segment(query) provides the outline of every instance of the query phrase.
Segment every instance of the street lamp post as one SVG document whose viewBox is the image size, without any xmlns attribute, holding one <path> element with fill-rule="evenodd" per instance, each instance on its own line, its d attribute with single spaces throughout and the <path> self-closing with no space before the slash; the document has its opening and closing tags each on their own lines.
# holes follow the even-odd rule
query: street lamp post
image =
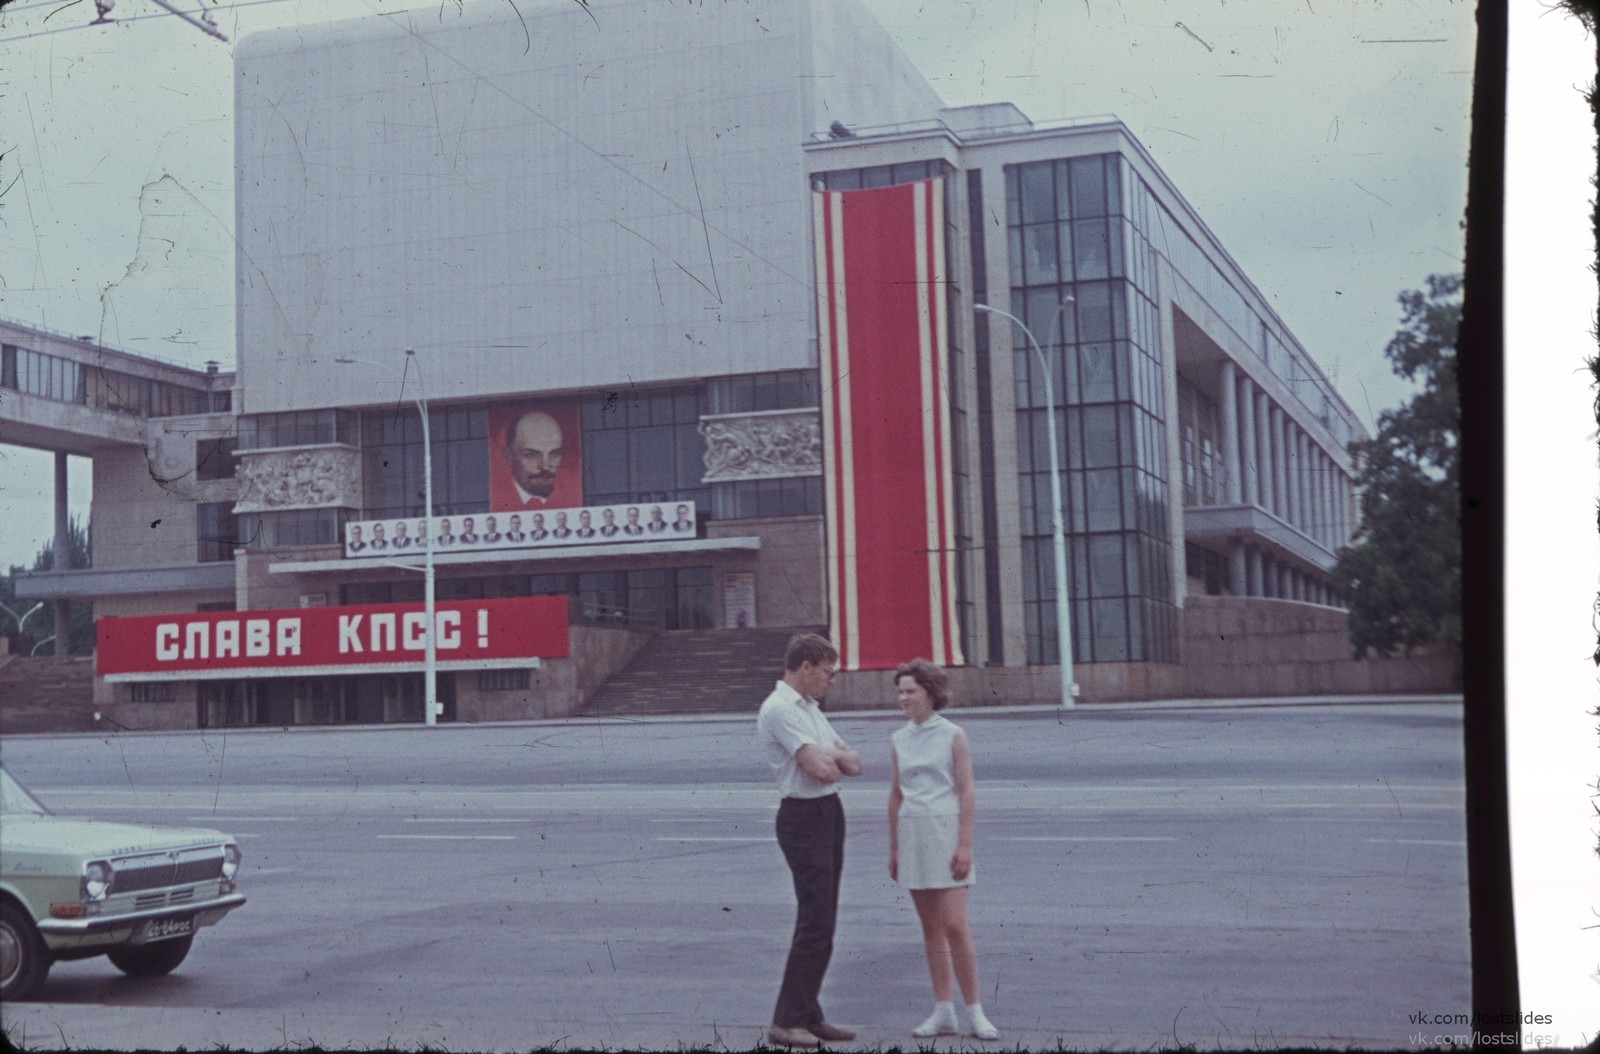
<svg viewBox="0 0 1600 1054">
<path fill-rule="evenodd" d="M 1074 681 L 1063 507 L 1060 478 L 1061 474 L 1055 419 L 1055 407 L 1050 365 L 1028 326 L 1014 315 L 986 304 L 976 304 L 976 310 L 1002 316 L 1021 329 L 1039 360 L 1044 380 L 1047 416 L 1047 434 L 1050 451 L 1054 563 L 1055 567 L 1057 628 L 1061 686 L 1061 708 L 1074 709 L 1077 687 Z M 1065 300 L 1058 310 L 1058 315 L 1065 306 Z"/>
<path fill-rule="evenodd" d="M 424 502 L 428 528 L 424 532 L 424 612 L 425 622 L 424 645 L 424 719 L 426 725 L 433 726 L 438 722 L 435 573 L 432 520 L 434 515 L 430 423 L 420 362 L 413 348 L 406 348 L 408 364 L 415 363 L 418 374 L 418 394 L 412 398 L 420 414 L 424 451 Z M 341 357 L 334 360 L 341 365 L 362 364 L 393 371 L 393 366 L 369 360 Z"/>
</svg>

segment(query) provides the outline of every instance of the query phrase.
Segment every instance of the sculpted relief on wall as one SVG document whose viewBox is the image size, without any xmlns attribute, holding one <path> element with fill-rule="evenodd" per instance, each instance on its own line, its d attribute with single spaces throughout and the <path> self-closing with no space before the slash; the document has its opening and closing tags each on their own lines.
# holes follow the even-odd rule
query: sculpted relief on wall
<svg viewBox="0 0 1600 1054">
<path fill-rule="evenodd" d="M 234 513 L 251 513 L 296 508 L 316 508 L 334 506 L 361 507 L 361 489 L 360 454 L 352 450 L 327 448 L 311 450 L 266 452 L 258 455 L 242 454 L 238 471 L 239 496 Z"/>
<path fill-rule="evenodd" d="M 821 475 L 823 464 L 819 411 L 807 409 L 702 417 L 699 430 L 707 441 L 704 483 Z"/>
</svg>

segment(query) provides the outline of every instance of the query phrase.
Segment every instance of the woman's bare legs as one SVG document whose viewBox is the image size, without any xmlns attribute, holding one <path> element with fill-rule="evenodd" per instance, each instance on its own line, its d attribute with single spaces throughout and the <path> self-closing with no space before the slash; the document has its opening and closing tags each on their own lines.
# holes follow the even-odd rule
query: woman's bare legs
<svg viewBox="0 0 1600 1054">
<path fill-rule="evenodd" d="M 941 895 L 946 890 L 930 889 L 912 889 L 910 893 L 917 911 L 923 934 L 928 966 L 936 1003 L 950 1002 L 952 998 L 951 969 L 951 955 L 941 909 Z"/>
<path fill-rule="evenodd" d="M 966 919 L 968 892 L 966 886 L 946 889 L 910 890 L 922 927 L 929 970 L 936 1002 L 952 1002 L 952 970 L 967 1004 L 979 1002 L 979 985 L 975 946 Z"/>
</svg>

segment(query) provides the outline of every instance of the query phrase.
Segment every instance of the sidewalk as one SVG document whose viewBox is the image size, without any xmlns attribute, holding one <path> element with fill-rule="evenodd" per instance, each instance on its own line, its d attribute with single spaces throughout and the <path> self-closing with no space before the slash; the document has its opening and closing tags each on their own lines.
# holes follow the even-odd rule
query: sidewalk
<svg viewBox="0 0 1600 1054">
<path fill-rule="evenodd" d="M 1203 698 L 1078 704 L 1071 713 L 1098 716 L 1132 712 L 1286 708 L 1329 708 L 1446 705 L 1461 706 L 1464 698 L 1459 694 L 1430 695 L 1352 696 L 1305 696 L 1227 699 Z M 577 727 L 607 725 L 685 724 L 754 722 L 756 705 L 747 713 L 722 713 L 616 716 L 574 716 L 499 722 L 440 722 L 435 730 L 458 730 L 529 727 Z M 179 730 L 123 730 L 117 736 L 206 735 L 244 735 L 274 733 L 395 732 L 426 727 L 418 723 L 372 724 L 343 724 L 251 726 Z M 963 720 L 1022 715 L 1066 715 L 1059 705 L 1029 703 L 950 708 L 950 715 L 960 714 Z M 830 720 L 903 720 L 896 707 L 839 711 L 827 710 Z M 105 738 L 106 731 L 58 732 L 22 733 L 30 738 L 81 737 Z"/>
</svg>

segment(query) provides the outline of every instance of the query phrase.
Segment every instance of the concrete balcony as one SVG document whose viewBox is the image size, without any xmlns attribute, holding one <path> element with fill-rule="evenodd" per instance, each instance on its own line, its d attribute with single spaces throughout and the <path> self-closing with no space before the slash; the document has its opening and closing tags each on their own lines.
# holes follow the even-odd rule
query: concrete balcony
<svg viewBox="0 0 1600 1054">
<path fill-rule="evenodd" d="M 14 582 L 18 600 L 33 601 L 78 600 L 89 601 L 108 597 L 218 590 L 233 590 L 235 583 L 235 563 L 230 560 L 213 563 L 167 566 L 72 570 L 63 572 L 30 572 L 19 574 Z"/>
<path fill-rule="evenodd" d="M 1269 511 L 1256 505 L 1186 507 L 1183 511 L 1185 538 L 1194 540 L 1238 538 L 1254 542 L 1317 568 L 1325 573 L 1331 571 L 1336 561 L 1334 552 Z"/>
</svg>

